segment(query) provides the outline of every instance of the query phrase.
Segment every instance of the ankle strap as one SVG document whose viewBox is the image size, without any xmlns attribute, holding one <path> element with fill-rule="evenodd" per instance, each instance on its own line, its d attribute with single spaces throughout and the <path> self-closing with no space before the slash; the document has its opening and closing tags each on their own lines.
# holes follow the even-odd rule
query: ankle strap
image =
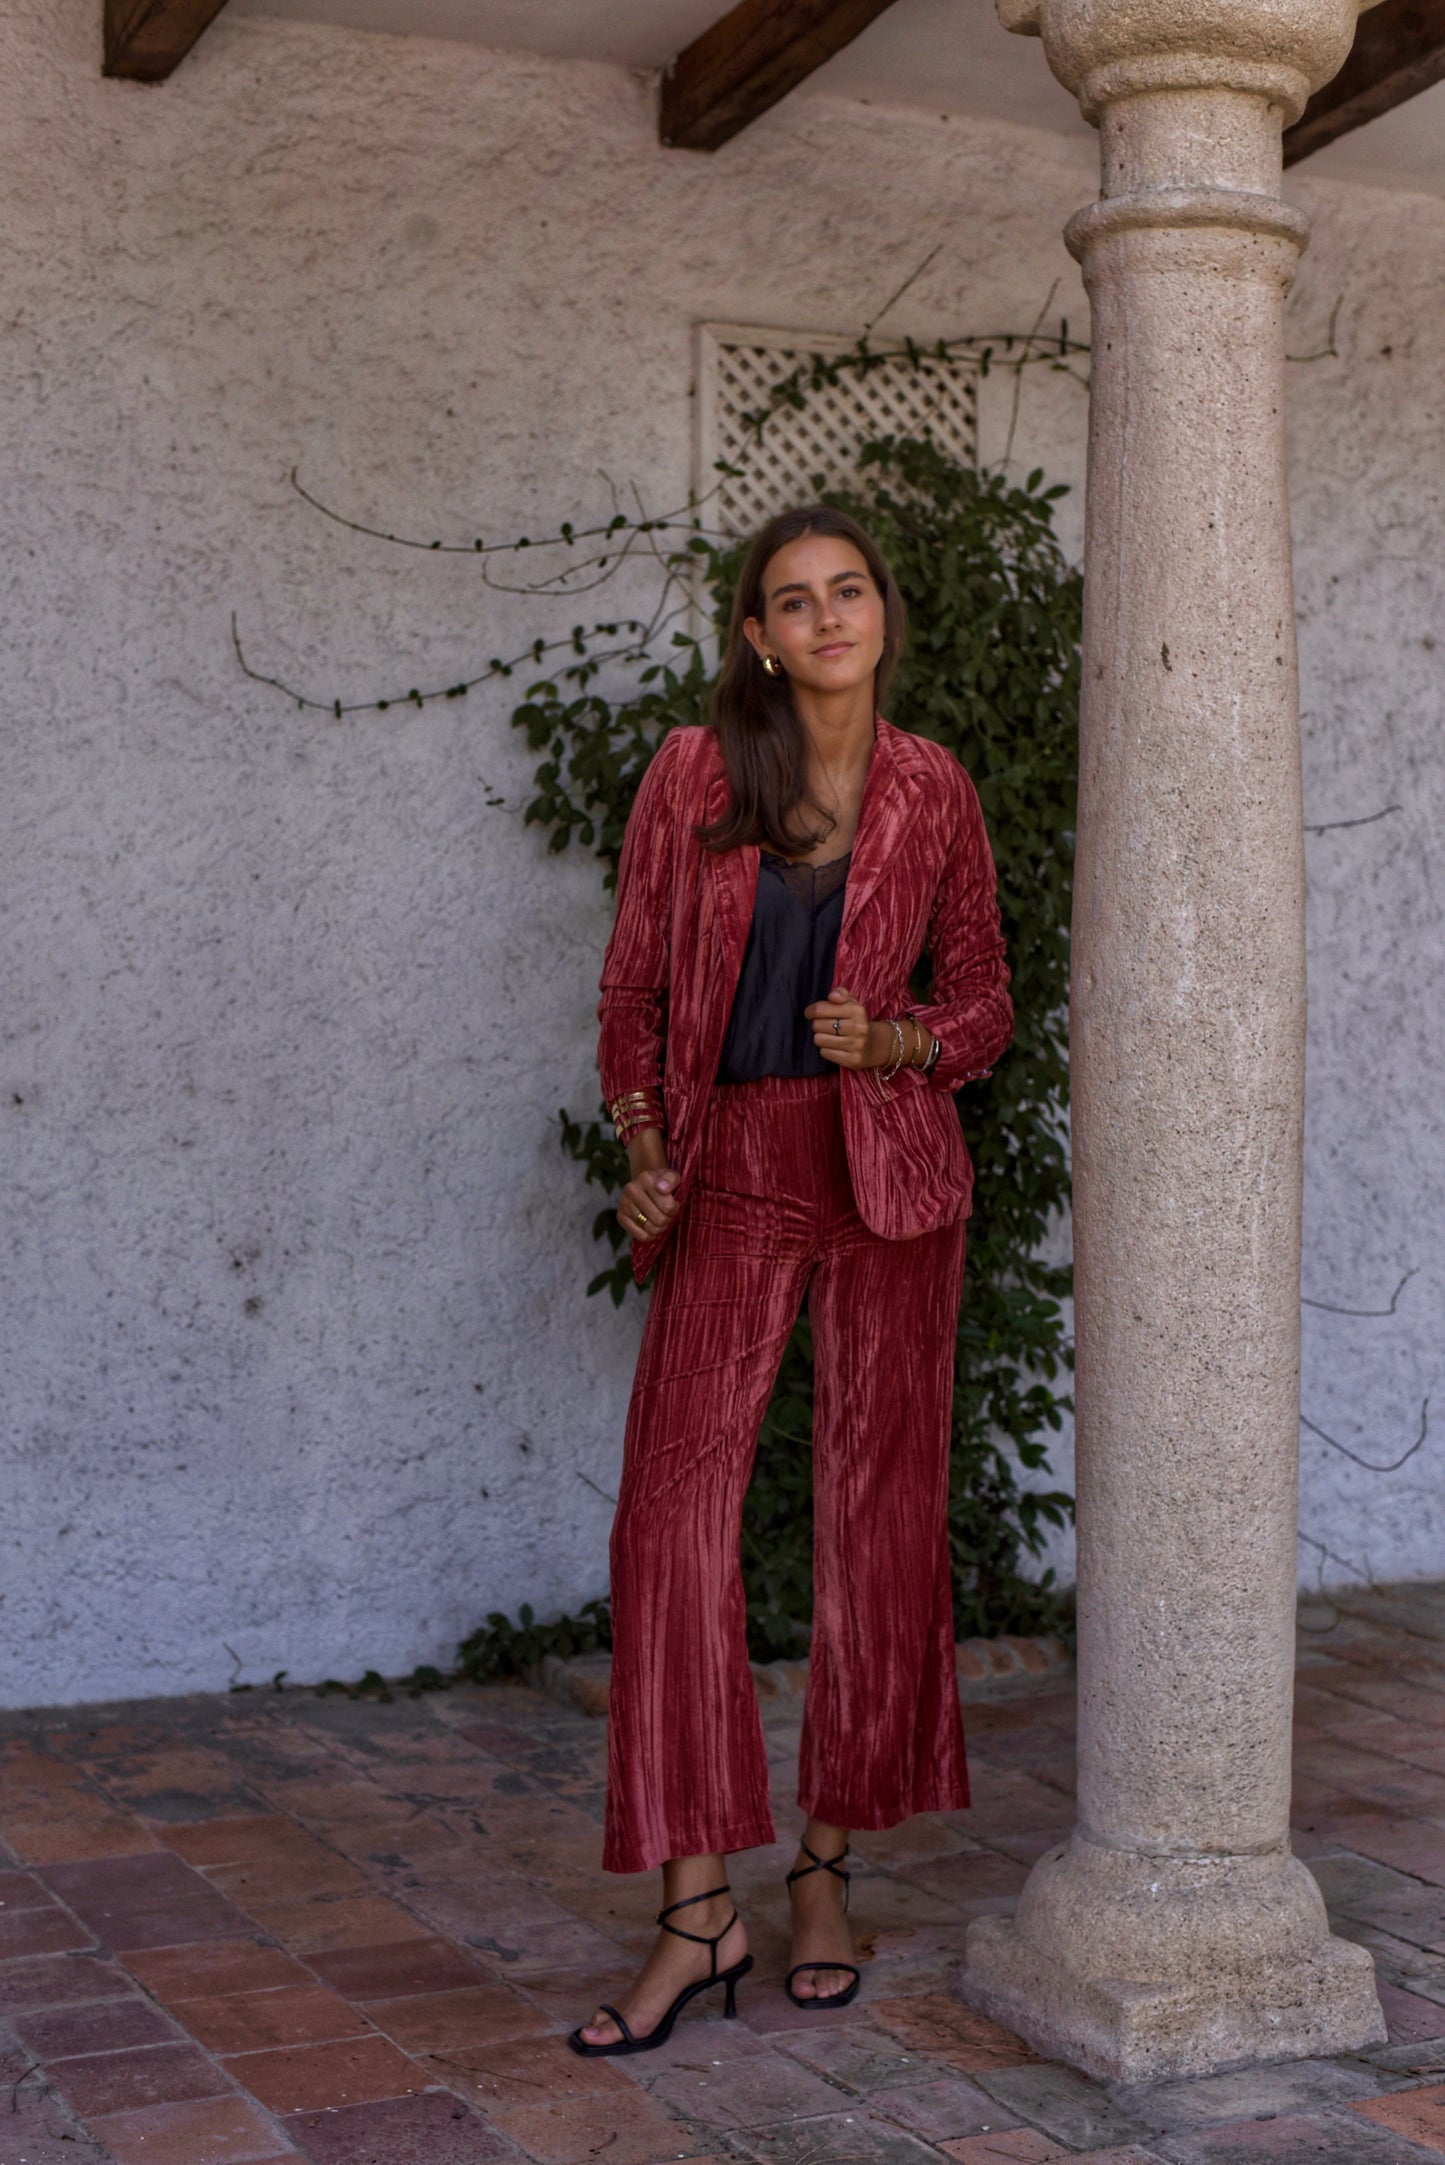
<svg viewBox="0 0 1445 2165">
<path fill-rule="evenodd" d="M 799 1868 L 799 1875 L 819 1869 L 825 1869 L 846 1880 L 852 1876 L 841 1869 L 843 1859 L 851 1853 L 847 1843 L 834 1859 L 826 1859 L 819 1857 L 801 1837 L 798 1845 L 813 1862 L 807 1867 Z"/>
<path fill-rule="evenodd" d="M 711 1974 L 715 1976 L 717 1971 L 717 1949 L 722 1939 L 739 1919 L 735 1907 L 726 1923 L 716 1935 L 710 1936 L 691 1933 L 670 1923 L 668 1919 L 680 1909 L 730 1893 L 730 1886 L 724 1886 L 682 1899 L 666 1907 L 657 1915 L 656 1922 L 661 1928 L 676 1936 L 710 1948 Z"/>
<path fill-rule="evenodd" d="M 843 1881 L 845 1889 L 844 1908 L 847 1911 L 851 1874 L 842 1868 L 842 1859 L 849 1854 L 848 1844 L 835 1858 L 827 1859 L 818 1856 L 804 1840 L 800 1838 L 799 1845 L 805 1855 L 812 1860 L 807 1866 L 793 1868 L 786 1876 L 786 1885 L 790 1888 L 795 1880 L 808 1876 L 819 1870 L 825 1870 Z"/>
</svg>

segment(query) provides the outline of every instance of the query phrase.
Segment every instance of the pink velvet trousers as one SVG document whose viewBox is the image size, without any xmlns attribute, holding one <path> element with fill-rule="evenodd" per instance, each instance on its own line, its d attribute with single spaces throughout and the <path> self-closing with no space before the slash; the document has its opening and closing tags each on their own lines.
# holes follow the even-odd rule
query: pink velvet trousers
<svg viewBox="0 0 1445 2165">
<path fill-rule="evenodd" d="M 806 1293 L 815 1349 L 814 1492 L 814 1616 L 801 1744 L 798 1803 L 826 1824 L 883 1830 L 914 1813 L 965 1806 L 968 1790 L 955 1672 L 946 1509 L 954 1349 L 966 1232 L 962 1220 L 907 1241 L 873 1235 L 854 1208 L 839 1114 L 837 1075 L 720 1085 L 712 1094 L 697 1180 L 657 1269 L 629 1410 L 621 1491 L 611 1544 L 613 1629 L 605 1869 L 638 1872 L 675 1857 L 741 1849 L 774 1841 L 763 1734 L 747 1656 L 739 1548 L 741 1511 L 763 1416 L 784 1348 Z"/>
</svg>

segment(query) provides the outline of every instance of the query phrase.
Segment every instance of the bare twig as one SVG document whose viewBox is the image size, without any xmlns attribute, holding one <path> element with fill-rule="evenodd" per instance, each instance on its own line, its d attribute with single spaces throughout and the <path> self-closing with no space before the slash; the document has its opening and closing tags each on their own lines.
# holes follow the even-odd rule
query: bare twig
<svg viewBox="0 0 1445 2165">
<path fill-rule="evenodd" d="M 247 678 L 282 692 L 301 709 L 328 713 L 338 720 L 352 713 L 385 711 L 394 706 L 422 707 L 435 701 L 461 698 L 478 685 L 497 677 L 508 678 L 528 662 L 539 664 L 550 654 L 566 651 L 580 653 L 575 632 L 535 642 L 511 658 L 493 658 L 484 669 L 449 686 L 418 689 L 350 702 L 314 697 L 279 678 L 256 669 L 247 661 L 234 612 L 231 627 L 233 647 L 240 667 Z M 599 666 L 611 660 L 637 658 L 656 634 L 685 610 L 683 604 L 673 611 L 655 612 L 651 620 L 627 619 L 598 630 L 632 634 L 615 645 L 587 657 Z"/>
<path fill-rule="evenodd" d="M 574 1468 L 578 1478 L 604 1500 L 615 1507 L 618 1499 L 606 1491 L 587 1474 L 579 1468 Z"/>
<path fill-rule="evenodd" d="M 923 274 L 941 252 L 943 243 L 934 246 L 874 315 L 864 326 L 862 335 L 865 340 L 893 307 Z"/>
<path fill-rule="evenodd" d="M 525 536 L 505 542 L 488 543 L 479 537 L 469 542 L 448 542 L 404 536 L 349 517 L 314 495 L 299 479 L 299 469 L 292 468 L 289 479 L 294 491 L 311 507 L 332 522 L 361 535 L 386 541 L 391 545 L 429 553 L 487 555 L 558 546 L 570 547 L 580 541 L 602 539 L 624 530 L 630 522 L 619 510 L 606 524 L 574 529 L 566 521 L 556 534 L 533 538 Z M 669 513 L 660 523 L 669 527 L 691 527 L 691 504 Z"/>
<path fill-rule="evenodd" d="M 1323 1626 L 1313 1626 L 1297 1622 L 1297 1629 L 1305 1635 L 1324 1636 L 1336 1629 L 1342 1620 L 1342 1611 L 1325 1591 L 1323 1580 L 1325 1560 L 1337 1561 L 1347 1570 L 1354 1571 L 1357 1577 L 1361 1574 L 1345 1560 L 1336 1557 L 1322 1544 L 1297 1529 L 1297 1542 L 1318 1551 L 1315 1597 L 1331 1611 L 1331 1621 Z"/>
<path fill-rule="evenodd" d="M 1368 1588 L 1375 1584 L 1368 1569 L 1362 1569 L 1350 1560 L 1341 1556 L 1316 1539 L 1301 1532 L 1297 1532 L 1297 1540 L 1316 1551 L 1320 1559 L 1318 1570 L 1318 1589 L 1323 1595 L 1323 1568 L 1326 1560 L 1335 1563 L 1358 1579 Z"/>
<path fill-rule="evenodd" d="M 691 553 L 679 546 L 664 547 L 662 537 L 686 533 L 690 538 L 724 542 L 734 538 L 706 524 L 700 514 L 723 487 L 728 473 L 719 461 L 719 475 L 708 490 L 661 515 L 649 516 L 634 484 L 637 516 L 624 510 L 616 482 L 602 474 L 614 507 L 608 520 L 578 528 L 564 521 L 554 533 L 505 541 L 425 539 L 378 527 L 338 510 L 302 483 L 294 466 L 289 477 L 292 489 L 310 508 L 347 531 L 420 553 L 465 555 L 480 559 L 481 582 L 491 591 L 557 600 L 594 591 L 614 579 L 625 564 L 649 554 L 664 576 L 652 615 L 581 627 L 549 640 L 539 638 L 513 657 L 499 657 L 453 683 L 352 701 L 320 698 L 249 664 L 232 613 L 232 646 L 243 675 L 292 699 L 299 708 L 335 717 L 462 698 L 479 685 L 570 650 L 588 675 L 607 662 L 642 660 L 661 630 L 695 606 L 695 596 L 670 607 L 675 588 L 690 588 Z M 1015 370 L 1014 398 L 1003 465 L 1011 458 L 1018 417 L 1023 367 L 1039 362 L 1080 381 L 1069 357 L 1090 352 L 1087 343 L 1069 339 L 1066 321 L 1052 334 L 1041 330 L 1058 288 L 1055 280 L 1030 331 L 972 334 L 925 349 L 908 340 L 907 350 L 917 366 L 958 353 L 973 353 L 986 373 L 991 360 Z M 856 352 L 840 357 L 811 356 L 769 391 L 767 406 L 743 418 L 757 432 L 784 406 L 798 403 L 799 388 L 850 365 L 862 371 L 881 363 L 888 354 L 869 350 L 867 335 L 937 257 L 941 244 L 929 252 L 865 327 Z M 500 576 L 490 565 L 493 557 L 562 548 L 570 553 L 564 566 L 528 582 Z M 588 642 L 599 637 L 618 637 L 618 644 L 593 653 Z M 585 554 L 574 553 L 585 543 L 601 544 Z"/>
<path fill-rule="evenodd" d="M 1302 1305 L 1339 1315 L 1367 1318 L 1385 1318 L 1396 1314 L 1398 1301 L 1405 1287 L 1418 1272 L 1418 1265 L 1406 1271 L 1395 1288 L 1388 1307 L 1382 1310 L 1368 1310 L 1341 1306 L 1302 1296 Z"/>
<path fill-rule="evenodd" d="M 1305 833 L 1312 835 L 1321 835 L 1327 832 L 1371 824 L 1391 814 L 1403 811 L 1401 804 L 1392 803 L 1369 815 L 1306 826 Z"/>
<path fill-rule="evenodd" d="M 1009 426 L 1001 466 L 1006 469 L 1010 462 L 1019 415 L 1023 378 L 1021 361 L 1016 367 Z M 1056 278 L 1048 293 L 1025 343 L 1027 348 L 1037 338 L 1044 320 L 1052 305 L 1059 283 Z"/>
<path fill-rule="evenodd" d="M 1285 355 L 1286 362 L 1307 363 L 1327 358 L 1340 358 L 1336 342 L 1336 327 L 1343 299 L 1341 294 L 1336 300 L 1330 314 L 1327 330 L 1327 341 L 1324 347 L 1310 353 Z"/>
<path fill-rule="evenodd" d="M 1312 1434 L 1364 1469 L 1380 1473 L 1392 1473 L 1404 1465 L 1423 1447 L 1428 1435 L 1428 1416 L 1429 1396 L 1422 1403 L 1419 1435 L 1396 1461 L 1383 1464 L 1366 1459 L 1333 1437 L 1301 1413 L 1300 1424 Z"/>
</svg>

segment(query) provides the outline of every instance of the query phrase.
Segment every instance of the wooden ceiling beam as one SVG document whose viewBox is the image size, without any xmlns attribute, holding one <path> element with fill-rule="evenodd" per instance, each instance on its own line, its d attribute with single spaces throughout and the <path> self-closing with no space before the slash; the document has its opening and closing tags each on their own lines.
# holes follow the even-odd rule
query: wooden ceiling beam
<svg viewBox="0 0 1445 2165">
<path fill-rule="evenodd" d="M 669 147 L 713 151 L 735 136 L 852 41 L 892 4 L 892 0 L 740 0 L 679 54 L 663 76 L 659 135 Z"/>
<path fill-rule="evenodd" d="M 1361 15 L 1351 53 L 1340 72 L 1311 98 L 1299 120 L 1284 133 L 1284 162 L 1290 166 L 1445 78 L 1445 0 L 1381 0 Z"/>
<path fill-rule="evenodd" d="M 111 77 L 153 83 L 167 79 L 225 5 L 225 0 L 104 0 L 104 75 Z"/>
</svg>

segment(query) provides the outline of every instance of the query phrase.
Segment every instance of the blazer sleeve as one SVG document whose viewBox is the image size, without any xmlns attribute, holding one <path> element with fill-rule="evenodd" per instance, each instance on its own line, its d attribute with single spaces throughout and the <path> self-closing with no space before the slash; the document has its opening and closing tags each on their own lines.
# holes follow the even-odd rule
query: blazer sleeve
<svg viewBox="0 0 1445 2165">
<path fill-rule="evenodd" d="M 625 1094 L 641 1090 L 660 1091 L 664 1069 L 666 999 L 670 970 L 670 933 L 674 852 L 675 782 L 682 732 L 675 730 L 666 736 L 644 774 L 627 823 L 618 871 L 616 915 L 604 956 L 599 1007 L 598 1065 L 604 1099 L 610 1103 Z"/>
<path fill-rule="evenodd" d="M 928 1005 L 910 1010 L 943 1047 L 925 1082 L 950 1093 L 987 1074 L 1013 1038 L 1013 1010 L 997 901 L 995 868 L 976 791 L 962 768 L 955 768 L 958 787 L 954 830 L 931 914 L 928 939 L 933 971 L 933 997 Z"/>
</svg>

